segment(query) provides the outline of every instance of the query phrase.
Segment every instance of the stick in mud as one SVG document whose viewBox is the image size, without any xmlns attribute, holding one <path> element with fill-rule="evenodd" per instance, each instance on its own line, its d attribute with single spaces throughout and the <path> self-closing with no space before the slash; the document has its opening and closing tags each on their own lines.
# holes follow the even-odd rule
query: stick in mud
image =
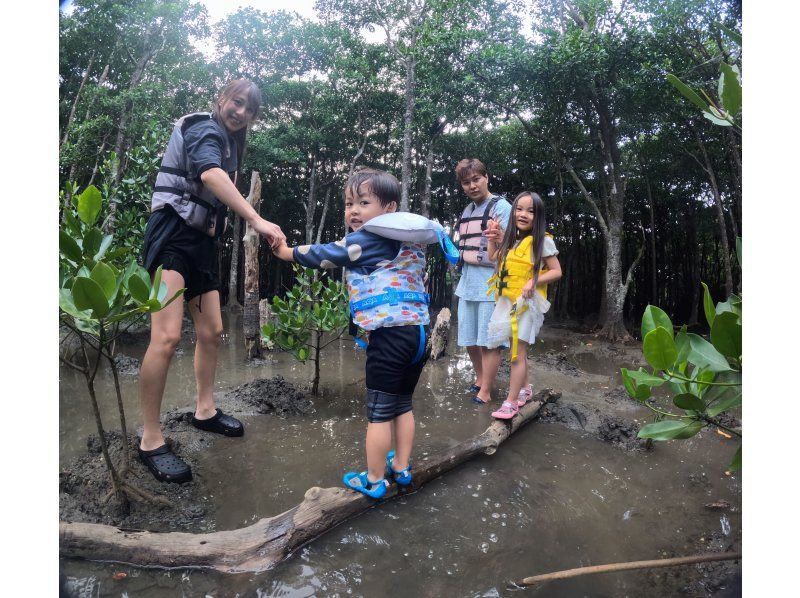
<svg viewBox="0 0 800 598">
<path fill-rule="evenodd" d="M 60 522 L 59 543 L 61 557 L 125 563 L 142 567 L 167 568 L 207 568 L 226 573 L 255 572 L 266 570 L 286 558 L 295 550 L 322 535 L 342 522 L 379 504 L 363 495 L 344 488 L 325 488 L 313 487 L 306 491 L 303 502 L 282 514 L 260 520 L 254 524 L 240 529 L 202 534 L 175 532 L 159 533 L 125 530 L 107 525 L 77 522 Z M 524 425 L 533 420 L 544 403 L 558 400 L 560 394 L 544 388 L 533 396 L 531 402 L 520 408 L 518 416 L 508 421 L 495 421 L 482 433 L 472 437 L 445 451 L 415 462 L 413 490 L 478 455 L 494 453 L 499 445 Z M 391 485 L 385 499 L 397 496 L 397 485 Z"/>
<path fill-rule="evenodd" d="M 727 560 L 742 560 L 742 552 L 726 552 L 724 553 L 711 553 L 693 556 L 609 564 L 583 567 L 527 577 L 520 581 L 509 582 L 508 589 L 513 589 L 531 586 L 551 581 L 576 577 L 586 575 L 649 568 L 658 568 Z"/>
</svg>

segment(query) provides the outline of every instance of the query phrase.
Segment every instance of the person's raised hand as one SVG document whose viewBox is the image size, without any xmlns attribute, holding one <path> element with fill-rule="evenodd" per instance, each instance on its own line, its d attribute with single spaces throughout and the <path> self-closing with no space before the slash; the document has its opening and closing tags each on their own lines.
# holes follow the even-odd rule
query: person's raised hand
<svg viewBox="0 0 800 598">
<path fill-rule="evenodd" d="M 495 219 L 491 219 L 487 221 L 487 226 L 483 233 L 489 240 L 496 242 L 500 242 L 503 232 L 498 221 Z"/>
</svg>

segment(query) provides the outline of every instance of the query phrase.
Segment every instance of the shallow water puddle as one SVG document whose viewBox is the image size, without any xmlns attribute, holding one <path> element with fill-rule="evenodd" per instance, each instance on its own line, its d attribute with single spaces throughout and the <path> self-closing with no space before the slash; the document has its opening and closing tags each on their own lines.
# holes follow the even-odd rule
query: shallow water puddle
<svg viewBox="0 0 800 598">
<path fill-rule="evenodd" d="M 654 452 L 626 452 L 596 439 L 592 434 L 534 421 L 502 445 L 494 455 L 477 458 L 413 493 L 388 502 L 331 530 L 267 573 L 229 576 L 205 571 L 149 571 L 118 565 L 62 560 L 61 567 L 75 596 L 236 596 L 507 596 L 506 581 L 545 572 L 587 565 L 697 553 L 697 540 L 727 527 L 732 540 L 741 536 L 741 480 L 723 473 L 731 445 L 714 433 L 705 431 L 687 442 L 659 444 Z M 198 455 L 193 468 L 209 485 L 216 529 L 232 529 L 281 512 L 299 503 L 309 486 L 338 486 L 343 471 L 363 467 L 363 356 L 345 343 L 326 354 L 322 382 L 325 396 L 314 399 L 314 413 L 283 419 L 272 415 L 248 417 L 245 438 L 216 441 L 212 449 Z M 472 375 L 464 354 L 426 365 L 414 400 L 417 425 L 416 457 L 440 451 L 484 430 L 490 424 L 490 406 L 474 406 L 467 391 Z M 538 590 L 538 596 L 670 596 L 680 587 L 641 571 L 565 580 Z M 224 389 L 257 378 L 281 374 L 291 381 L 303 380 L 308 370 L 278 353 L 260 368 L 243 364 L 242 343 L 234 331 L 219 368 L 218 387 Z M 61 462 L 83 450 L 84 436 L 94 430 L 88 406 L 79 386 L 62 371 Z M 564 393 L 564 398 L 605 406 L 602 396 L 612 376 L 603 372 L 576 376 L 532 363 L 535 390 L 548 385 Z M 172 368 L 164 408 L 192 402 L 191 343 Z M 138 421 L 135 380 L 127 379 L 124 388 L 129 419 Z M 574 339 L 562 331 L 548 331 L 549 344 L 575 347 Z M 735 508 L 724 514 L 708 510 L 704 504 L 726 499 Z M 634 403 L 622 409 L 645 416 Z M 127 572 L 125 579 L 114 581 L 114 572 Z M 137 358 L 136 346 L 122 351 Z M 233 329 L 239 329 L 238 318 L 229 318 Z M 500 399 L 505 381 L 494 396 Z"/>
</svg>

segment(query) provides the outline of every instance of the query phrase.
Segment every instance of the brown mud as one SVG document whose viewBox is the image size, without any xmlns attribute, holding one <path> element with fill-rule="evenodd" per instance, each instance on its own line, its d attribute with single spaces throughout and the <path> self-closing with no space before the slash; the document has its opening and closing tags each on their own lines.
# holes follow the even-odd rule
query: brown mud
<svg viewBox="0 0 800 598">
<path fill-rule="evenodd" d="M 141 501 L 131 502 L 127 512 L 122 509 L 119 502 L 110 494 L 112 489 L 110 477 L 104 461 L 98 436 L 90 435 L 87 439 L 87 451 L 60 471 L 59 479 L 60 519 L 64 521 L 81 521 L 107 524 L 124 528 L 163 531 L 214 532 L 214 507 L 209 499 L 210 491 L 201 472 L 194 471 L 194 480 L 185 484 L 163 483 L 158 481 L 137 457 L 138 438 L 128 435 L 128 441 L 131 460 L 125 480 L 135 487 L 155 496 L 165 498 L 171 503 L 170 507 Z M 218 407 L 227 413 L 245 419 L 253 416 L 270 413 L 284 418 L 308 413 L 313 405 L 306 395 L 280 376 L 268 379 L 261 379 L 238 386 L 217 398 Z M 189 463 L 193 462 L 193 456 L 212 447 L 216 442 L 236 442 L 242 439 L 230 439 L 198 430 L 189 424 L 192 411 L 186 408 L 171 410 L 163 415 L 162 420 L 165 438 L 174 451 Z M 108 431 L 106 436 L 112 461 L 116 464 L 122 463 L 122 437 L 118 431 Z"/>
</svg>

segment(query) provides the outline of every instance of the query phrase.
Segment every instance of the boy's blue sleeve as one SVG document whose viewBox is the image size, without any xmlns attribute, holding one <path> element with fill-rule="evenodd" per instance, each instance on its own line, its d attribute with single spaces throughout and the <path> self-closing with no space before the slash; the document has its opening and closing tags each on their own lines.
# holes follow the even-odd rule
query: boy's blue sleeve
<svg viewBox="0 0 800 598">
<path fill-rule="evenodd" d="M 346 266 L 351 264 L 351 259 L 346 246 L 346 238 L 336 242 L 325 244 L 303 245 L 293 248 L 293 257 L 294 261 L 306 267 L 327 269 Z"/>
<path fill-rule="evenodd" d="M 293 249 L 293 258 L 295 262 L 307 267 L 327 269 L 339 267 L 366 266 L 374 266 L 383 261 L 391 260 L 397 253 L 400 243 L 386 239 L 365 231 L 358 231 L 349 234 L 342 240 L 327 244 L 317 244 L 298 246 Z"/>
<path fill-rule="evenodd" d="M 511 212 L 511 204 L 507 201 L 502 199 L 497 201 L 493 207 L 493 212 L 492 216 L 498 220 L 503 231 L 507 228 Z"/>
</svg>

